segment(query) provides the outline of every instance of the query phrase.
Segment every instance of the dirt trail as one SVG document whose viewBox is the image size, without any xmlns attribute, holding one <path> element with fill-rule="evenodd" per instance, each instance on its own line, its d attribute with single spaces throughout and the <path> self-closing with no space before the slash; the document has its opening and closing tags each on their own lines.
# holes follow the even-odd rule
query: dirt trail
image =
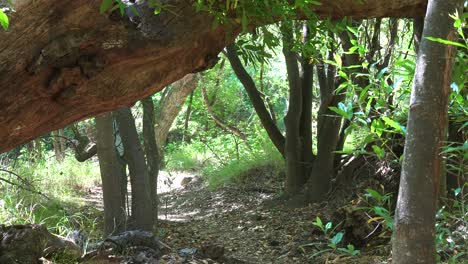
<svg viewBox="0 0 468 264">
<path fill-rule="evenodd" d="M 301 246 L 324 238 L 322 234 L 314 227 L 313 222 L 318 214 L 325 222 L 336 217 L 335 213 L 340 206 L 336 201 L 328 201 L 296 209 L 289 208 L 276 201 L 275 197 L 279 192 L 280 184 L 260 175 L 255 180 L 248 180 L 248 184 L 239 184 L 227 186 L 211 191 L 199 176 L 191 173 L 168 173 L 162 172 L 158 180 L 159 208 L 159 237 L 173 250 L 172 255 L 203 250 L 205 245 L 215 245 L 221 247 L 224 251 L 224 259 L 208 263 L 265 263 L 283 264 L 296 263 L 383 263 L 372 259 L 366 260 L 357 260 L 335 255 L 329 257 L 324 254 L 324 260 L 310 259 L 310 249 Z M 102 208 L 102 190 L 97 187 L 90 190 L 85 199 L 98 207 Z M 160 263 L 205 263 L 203 262 L 165 262 Z"/>
<path fill-rule="evenodd" d="M 275 190 L 270 186 L 244 188 L 231 186 L 221 188 L 215 191 L 211 191 L 200 178 L 195 176 L 185 187 L 181 186 L 170 191 L 160 194 L 160 212 L 159 217 L 161 226 L 164 233 L 164 241 L 177 250 L 193 248 L 199 249 L 203 245 L 208 243 L 221 245 L 224 247 L 230 263 L 309 263 L 300 251 L 299 247 L 310 233 L 311 229 L 312 216 L 310 208 L 305 208 L 293 210 L 282 207 L 268 208 L 262 205 L 265 201 L 273 200 Z"/>
</svg>

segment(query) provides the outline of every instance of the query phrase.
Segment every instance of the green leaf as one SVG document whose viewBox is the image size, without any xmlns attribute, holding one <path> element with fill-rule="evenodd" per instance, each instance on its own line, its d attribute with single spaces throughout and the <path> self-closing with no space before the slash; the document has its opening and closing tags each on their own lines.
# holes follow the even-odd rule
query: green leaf
<svg viewBox="0 0 468 264">
<path fill-rule="evenodd" d="M 376 154 L 379 159 L 380 159 L 384 158 L 385 154 L 384 148 L 383 150 L 381 147 L 380 147 L 376 145 L 372 145 L 372 148 Z"/>
<path fill-rule="evenodd" d="M 314 225 L 315 225 L 321 228 L 322 230 L 323 228 L 323 223 L 319 217 L 317 215 L 316 220 L 314 223 Z"/>
<path fill-rule="evenodd" d="M 372 189 L 366 189 L 367 194 L 365 195 L 368 196 L 369 196 L 374 198 L 379 201 L 381 201 L 383 197 L 380 193 Z"/>
<path fill-rule="evenodd" d="M 114 0 L 103 0 L 100 7 L 100 13 L 102 14 L 106 12 L 106 11 L 110 9 L 114 2 Z"/>
<path fill-rule="evenodd" d="M 325 229 L 326 231 L 332 228 L 332 222 L 328 222 L 325 226 Z"/>
<path fill-rule="evenodd" d="M 397 122 L 390 118 L 385 116 L 383 116 L 382 119 L 385 123 L 386 124 L 391 127 L 394 128 L 399 131 L 404 132 L 402 133 L 406 134 L 406 129 L 401 125 Z"/>
<path fill-rule="evenodd" d="M 444 39 L 440 38 L 430 37 L 426 37 L 426 39 L 446 45 L 451 45 L 460 47 L 464 48 L 468 48 L 467 46 L 460 43 Z"/>
<path fill-rule="evenodd" d="M 349 31 L 354 35 L 357 37 L 358 36 L 358 32 L 356 31 L 357 30 L 349 26 L 346 26 L 346 27 L 348 30 Z M 357 47 L 356 48 L 357 50 Z"/>
<path fill-rule="evenodd" d="M 347 119 L 350 119 L 347 112 L 342 110 L 342 109 L 335 107 L 329 107 L 330 110 Z"/>
<path fill-rule="evenodd" d="M 157 15 L 159 15 L 161 13 L 162 9 L 162 7 L 160 6 L 156 6 L 154 10 L 154 14 Z"/>
<path fill-rule="evenodd" d="M 339 232 L 332 238 L 331 242 L 333 245 L 337 245 L 343 238 L 344 234 L 343 232 Z"/>
<path fill-rule="evenodd" d="M 339 67 L 337 68 L 342 68 L 342 60 L 340 55 L 336 53 L 335 53 L 334 57 L 337 65 Z"/>
<path fill-rule="evenodd" d="M 344 78 L 342 79 L 348 80 L 349 79 L 346 73 L 340 70 L 338 73 L 340 77 Z"/>
<path fill-rule="evenodd" d="M 307 3 L 313 5 L 322 5 L 322 3 L 318 1 L 309 0 Z"/>
<path fill-rule="evenodd" d="M 9 20 L 8 16 L 4 13 L 4 11 L 0 9 L 0 23 L 4 30 L 7 30 L 9 26 Z"/>
</svg>

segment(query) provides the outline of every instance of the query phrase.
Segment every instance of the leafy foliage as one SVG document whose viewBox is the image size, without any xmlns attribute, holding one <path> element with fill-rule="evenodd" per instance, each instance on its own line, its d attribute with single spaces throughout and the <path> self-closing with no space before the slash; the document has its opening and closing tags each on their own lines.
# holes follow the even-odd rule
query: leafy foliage
<svg viewBox="0 0 468 264">
<path fill-rule="evenodd" d="M 7 28 L 8 30 L 9 24 L 9 19 L 8 17 L 3 10 L 0 9 L 0 24 L 6 32 Z"/>
<path fill-rule="evenodd" d="M 352 244 L 348 244 L 346 248 L 342 247 L 339 247 L 340 242 L 342 242 L 344 236 L 344 232 L 335 232 L 336 229 L 340 224 L 334 227 L 332 222 L 328 222 L 324 225 L 320 217 L 317 216 L 315 222 L 314 220 L 313 225 L 323 232 L 325 239 L 325 243 L 324 241 L 316 242 L 309 243 L 301 246 L 304 251 L 304 247 L 315 247 L 319 250 L 309 256 L 309 258 L 314 258 L 318 256 L 327 252 L 343 253 L 347 255 L 355 256 L 360 254 L 360 250 L 357 250 Z"/>
</svg>

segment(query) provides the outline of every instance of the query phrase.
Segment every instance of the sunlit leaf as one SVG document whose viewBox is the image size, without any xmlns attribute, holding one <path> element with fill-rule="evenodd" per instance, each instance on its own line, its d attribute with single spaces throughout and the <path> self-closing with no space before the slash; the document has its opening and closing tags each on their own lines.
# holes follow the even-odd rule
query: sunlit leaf
<svg viewBox="0 0 468 264">
<path fill-rule="evenodd" d="M 385 123 L 387 125 L 395 129 L 404 133 L 406 133 L 406 132 L 405 128 L 396 121 L 388 117 L 384 116 L 383 115 L 382 119 Z"/>
<path fill-rule="evenodd" d="M 380 147 L 376 145 L 372 145 L 372 148 L 376 154 L 379 159 L 381 159 L 385 157 L 385 150 Z"/>
<path fill-rule="evenodd" d="M 342 241 L 344 234 L 343 232 L 339 232 L 332 238 L 331 242 L 332 244 L 337 245 L 338 243 Z"/>
<path fill-rule="evenodd" d="M 440 38 L 430 37 L 426 37 L 426 39 L 443 44 L 447 45 L 451 45 L 460 47 L 464 48 L 468 48 L 467 46 L 460 43 L 444 39 Z"/>
<path fill-rule="evenodd" d="M 9 26 L 9 20 L 8 16 L 4 13 L 4 11 L 0 9 L 0 23 L 4 30 L 7 30 Z"/>
<path fill-rule="evenodd" d="M 114 0 L 103 0 L 100 7 L 100 13 L 102 14 L 106 12 L 106 11 L 110 9 L 114 2 Z"/>
<path fill-rule="evenodd" d="M 337 68 L 342 68 L 342 61 L 341 56 L 337 53 L 336 52 L 334 56 L 337 66 L 339 67 Z"/>
</svg>

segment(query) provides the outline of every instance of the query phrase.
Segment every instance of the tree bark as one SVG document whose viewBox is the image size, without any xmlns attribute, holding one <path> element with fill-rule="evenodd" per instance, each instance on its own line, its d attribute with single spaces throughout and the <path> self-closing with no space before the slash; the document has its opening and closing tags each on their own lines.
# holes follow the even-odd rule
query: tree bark
<svg viewBox="0 0 468 264">
<path fill-rule="evenodd" d="M 157 182 L 160 165 L 159 149 L 155 138 L 155 134 L 154 123 L 155 125 L 154 104 L 152 99 L 153 98 L 149 97 L 142 100 L 143 112 L 143 138 L 144 146 L 148 168 L 149 181 L 150 183 L 151 197 L 153 209 L 153 217 L 157 222 L 158 212 Z"/>
<path fill-rule="evenodd" d="M 196 89 L 198 84 L 198 78 L 195 74 L 191 74 L 186 76 L 182 79 L 174 83 L 170 89 L 162 99 L 159 106 L 159 110 L 156 115 L 155 134 L 157 144 L 159 148 L 159 155 L 161 158 L 164 154 L 164 148 L 166 144 L 167 136 L 172 125 L 175 119 L 179 113 L 182 109 L 184 103 L 188 95 Z"/>
<path fill-rule="evenodd" d="M 189 123 L 192 111 L 192 107 L 194 94 L 194 92 L 193 90 L 190 94 L 189 100 L 187 108 L 186 115 L 184 123 L 183 141 L 185 142 L 189 142 L 188 133 Z"/>
<path fill-rule="evenodd" d="M 417 64 L 410 103 L 407 135 L 405 144 L 403 165 L 395 218 L 395 227 L 393 243 L 393 263 L 435 263 L 435 224 L 436 204 L 439 192 L 441 169 L 441 150 L 447 129 L 447 118 L 448 98 L 450 91 L 451 71 L 456 48 L 426 39 L 428 37 L 436 37 L 455 41 L 456 35 L 453 25 L 453 21 L 449 16 L 461 8 L 463 1 L 459 0 L 444 1 L 436 0 L 430 0 L 424 22 L 424 28 L 417 59 Z"/>
<path fill-rule="evenodd" d="M 98 154 L 102 182 L 104 209 L 104 236 L 114 233 L 119 233 L 125 230 L 126 224 L 125 193 L 121 190 L 126 188 L 121 186 L 126 177 L 125 173 L 120 170 L 119 158 L 115 149 L 114 140 L 113 118 L 111 113 L 106 113 L 96 117 L 96 130 Z"/>
<path fill-rule="evenodd" d="M 301 183 L 301 187 L 305 184 L 309 177 L 313 164 L 314 158 L 312 147 L 312 112 L 313 90 L 314 77 L 313 72 L 314 65 L 310 61 L 310 59 L 307 54 L 302 54 L 301 70 L 302 68 L 301 75 L 302 103 L 302 107 L 299 132 L 302 144 L 301 149 L 301 156 L 303 176 Z M 304 44 L 314 36 L 310 36 L 310 31 L 307 25 L 304 25 L 303 34 Z"/>
<path fill-rule="evenodd" d="M 62 145 L 60 137 L 61 137 L 60 133 L 60 129 L 55 131 L 54 130 L 51 134 L 52 138 L 52 144 L 54 149 L 55 157 L 58 162 L 62 162 L 64 158 L 64 153 L 62 149 Z"/>
<path fill-rule="evenodd" d="M 80 162 L 83 162 L 91 158 L 95 155 L 97 154 L 97 146 L 94 142 L 92 143 L 91 143 L 89 138 L 87 135 L 83 135 L 79 130 L 79 129 L 76 124 L 73 124 L 70 126 L 74 134 L 74 139 L 79 142 L 78 143 L 78 144 L 74 146 L 75 152 L 75 159 Z"/>
<path fill-rule="evenodd" d="M 302 112 L 302 105 L 303 103 L 301 81 L 299 72 L 299 68 L 297 60 L 297 53 L 292 51 L 294 38 L 292 26 L 284 23 L 281 26 L 281 32 L 283 40 L 283 52 L 285 59 L 289 88 L 289 97 L 288 110 L 284 120 L 286 131 L 285 149 L 286 167 L 286 176 L 285 191 L 287 195 L 297 194 L 303 186 L 305 174 L 304 173 L 302 163 L 302 144 L 300 134 L 300 124 Z"/>
<path fill-rule="evenodd" d="M 119 128 L 119 132 L 121 137 L 125 152 L 124 156 L 127 162 L 129 170 L 132 195 L 132 214 L 133 228 L 148 231 L 152 231 L 154 223 L 153 203 L 152 198 L 152 192 L 150 189 L 150 182 L 147 164 L 145 161 L 145 157 L 138 135 L 135 124 L 135 121 L 130 108 L 122 108 L 113 112 L 114 115 Z"/>
<path fill-rule="evenodd" d="M 11 23 L 8 32 L 0 31 L 0 63 L 0 108 L 3 114 L 0 118 L 0 152 L 4 152 L 18 145 L 29 141 L 36 137 L 82 119 L 131 104 L 152 94 L 189 73 L 201 71 L 213 65 L 220 51 L 233 40 L 242 29 L 241 25 L 233 20 L 229 31 L 222 27 L 212 30 L 213 18 L 205 12 L 197 12 L 191 1 L 168 0 L 166 4 L 173 9 L 155 16 L 153 10 L 141 5 L 141 23 L 133 23 L 126 15 L 122 18 L 116 13 L 99 14 L 100 1 L 77 0 L 73 1 L 54 0 L 14 1 L 16 13 L 9 13 Z M 342 1 L 322 0 L 320 5 L 310 5 L 319 17 L 339 19 L 348 16 L 357 18 L 380 17 L 414 17 L 423 15 L 427 0 L 411 0 L 393 1 L 381 0 L 367 1 L 364 5 L 361 1 L 351 0 Z"/>
<path fill-rule="evenodd" d="M 237 77 L 242 84 L 245 89 L 254 108 L 261 122 L 269 137 L 275 146 L 278 151 L 285 157 L 285 137 L 281 133 L 276 125 L 276 122 L 272 118 L 266 107 L 264 102 L 252 78 L 246 70 L 242 64 L 239 58 L 234 44 L 227 46 L 227 52 L 226 54 L 230 62 L 232 68 Z"/>
<path fill-rule="evenodd" d="M 424 26 L 424 17 L 420 16 L 422 17 L 417 17 L 413 19 L 413 28 L 414 46 L 416 54 L 418 53 L 421 41 L 422 41 L 422 37 Z"/>
</svg>

